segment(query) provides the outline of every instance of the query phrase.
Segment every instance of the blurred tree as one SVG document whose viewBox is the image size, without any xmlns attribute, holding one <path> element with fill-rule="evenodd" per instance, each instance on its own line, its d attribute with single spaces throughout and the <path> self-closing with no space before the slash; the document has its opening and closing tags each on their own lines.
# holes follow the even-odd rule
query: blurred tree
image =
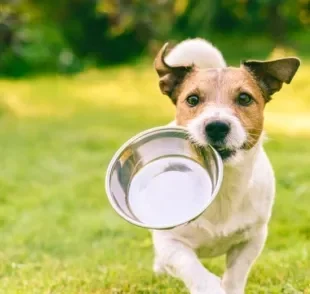
<svg viewBox="0 0 310 294">
<path fill-rule="evenodd" d="M 219 1 L 207 0 L 188 0 L 185 11 L 182 15 L 180 15 L 176 24 L 175 33 L 180 35 L 183 39 L 185 35 L 188 37 L 203 36 L 210 32 L 212 28 L 211 24 L 214 18 L 216 13 L 219 9 Z"/>
<path fill-rule="evenodd" d="M 64 38 L 60 30 L 56 24 L 50 22 L 44 18 L 44 13 L 35 5 L 30 1 L 8 1 L 0 4 L 0 38 L 1 42 L 0 61 L 0 75 L 5 75 L 17 77 L 30 73 L 49 71 L 74 72 L 81 69 L 80 62 L 72 54 L 71 63 L 62 64 L 63 60 L 60 57 L 63 51 L 70 51 L 70 46 Z"/>
<path fill-rule="evenodd" d="M 236 34 L 240 36 L 255 35 L 263 35 L 268 36 L 277 44 L 286 44 L 290 34 L 302 30 L 309 33 L 310 16 L 310 0 L 166 0 L 15 0 L 0 0 L 0 74 L 10 74 L 21 75 L 25 73 L 46 70 L 55 70 L 63 72 L 75 72 L 83 68 L 82 63 L 92 62 L 92 64 L 111 64 L 129 61 L 154 47 L 156 51 L 166 40 L 200 36 L 209 38 L 212 33 L 219 33 L 229 36 Z"/>
</svg>

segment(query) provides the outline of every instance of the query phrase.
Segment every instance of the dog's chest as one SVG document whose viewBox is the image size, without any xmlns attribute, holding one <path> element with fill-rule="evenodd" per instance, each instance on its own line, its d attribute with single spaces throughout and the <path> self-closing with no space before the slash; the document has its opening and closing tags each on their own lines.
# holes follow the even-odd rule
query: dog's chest
<svg viewBox="0 0 310 294">
<path fill-rule="evenodd" d="M 233 246 L 241 243 L 249 239 L 256 231 L 259 224 L 256 218 L 248 218 L 245 216 L 240 215 L 238 220 L 238 216 L 235 216 L 229 220 L 227 222 L 215 225 L 211 223 L 207 220 L 202 218 L 186 226 L 179 235 L 183 242 L 188 244 L 191 247 L 197 251 L 198 255 L 208 257 L 218 256 L 225 253 Z"/>
<path fill-rule="evenodd" d="M 200 233 L 198 239 L 196 234 L 195 250 L 196 249 L 199 256 L 211 257 L 220 255 L 225 253 L 233 246 L 249 240 L 253 234 L 257 231 L 258 224 L 253 222 L 255 220 L 249 220 L 245 223 L 241 223 L 236 220 L 231 220 L 231 223 L 228 223 L 216 226 L 210 226 L 209 230 L 202 229 Z"/>
<path fill-rule="evenodd" d="M 260 215 L 257 213 L 259 204 L 254 202 L 245 194 L 244 200 L 236 207 L 228 200 L 227 195 L 224 195 L 214 202 L 210 208 L 200 217 L 177 231 L 178 237 L 182 239 L 182 242 L 186 243 L 191 247 L 197 250 L 199 255 L 208 257 L 217 256 L 225 253 L 233 246 L 249 239 L 256 232 L 260 222 Z"/>
</svg>

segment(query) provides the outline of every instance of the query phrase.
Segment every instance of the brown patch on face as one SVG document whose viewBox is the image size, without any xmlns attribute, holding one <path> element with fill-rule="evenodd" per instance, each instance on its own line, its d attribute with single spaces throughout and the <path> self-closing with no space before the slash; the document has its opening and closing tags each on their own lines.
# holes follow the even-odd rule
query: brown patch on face
<svg viewBox="0 0 310 294">
<path fill-rule="evenodd" d="M 176 120 L 178 125 L 185 126 L 193 119 L 198 116 L 209 106 L 214 106 L 227 107 L 240 121 L 247 134 L 247 143 L 242 147 L 249 149 L 256 144 L 261 134 L 263 127 L 265 99 L 261 90 L 253 76 L 245 68 L 234 68 L 230 67 L 223 69 L 195 69 L 185 77 L 184 81 L 174 92 L 176 104 Z M 247 106 L 240 105 L 237 101 L 238 97 L 241 93 L 247 93 L 253 98 L 253 102 Z M 192 95 L 198 96 L 200 100 L 199 104 L 192 108 L 185 99 Z"/>
</svg>

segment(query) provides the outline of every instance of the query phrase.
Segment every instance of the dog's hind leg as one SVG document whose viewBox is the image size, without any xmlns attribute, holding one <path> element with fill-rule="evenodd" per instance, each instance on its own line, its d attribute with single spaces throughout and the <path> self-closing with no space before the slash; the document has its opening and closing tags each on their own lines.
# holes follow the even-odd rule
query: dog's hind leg
<svg viewBox="0 0 310 294">
<path fill-rule="evenodd" d="M 160 232 L 154 232 L 153 235 L 155 250 L 156 254 L 155 265 L 159 267 L 156 269 L 162 271 L 163 269 L 169 274 L 182 280 L 190 291 L 191 294 L 225 294 L 225 292 L 221 286 L 221 282 L 219 278 L 207 270 L 202 264 L 193 250 L 181 242 L 173 239 L 172 238 L 162 237 Z"/>
<path fill-rule="evenodd" d="M 165 274 L 166 272 L 164 264 L 163 265 L 160 261 L 160 258 L 156 257 L 155 257 L 154 261 L 153 268 L 154 273 L 158 275 Z"/>
<path fill-rule="evenodd" d="M 264 246 L 267 235 L 267 227 L 263 227 L 258 234 L 247 242 L 236 246 L 229 250 L 227 254 L 227 268 L 224 274 L 223 279 L 223 286 L 227 294 L 243 294 L 245 287 L 248 275 L 252 265 L 261 252 Z"/>
</svg>

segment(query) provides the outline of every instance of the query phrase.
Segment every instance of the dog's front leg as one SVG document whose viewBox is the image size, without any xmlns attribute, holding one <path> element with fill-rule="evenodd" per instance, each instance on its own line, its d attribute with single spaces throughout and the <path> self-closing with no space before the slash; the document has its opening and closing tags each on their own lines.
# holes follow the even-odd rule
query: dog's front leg
<svg viewBox="0 0 310 294">
<path fill-rule="evenodd" d="M 267 235 L 267 227 L 263 227 L 256 236 L 251 239 L 245 243 L 235 246 L 228 251 L 226 259 L 227 263 L 227 268 L 224 274 L 223 279 L 223 286 L 227 294 L 243 294 L 245 289 L 247 278 L 251 268 L 254 262 L 261 252 L 264 246 Z"/>
<path fill-rule="evenodd" d="M 158 236 L 154 238 L 154 243 L 156 255 L 154 267 L 154 271 L 160 272 L 164 271 L 182 280 L 189 290 L 191 294 L 225 294 L 225 292 L 221 286 L 221 282 L 219 278 L 210 272 L 202 265 L 194 251 L 189 247 L 179 241 L 168 238 L 158 238 Z"/>
</svg>

